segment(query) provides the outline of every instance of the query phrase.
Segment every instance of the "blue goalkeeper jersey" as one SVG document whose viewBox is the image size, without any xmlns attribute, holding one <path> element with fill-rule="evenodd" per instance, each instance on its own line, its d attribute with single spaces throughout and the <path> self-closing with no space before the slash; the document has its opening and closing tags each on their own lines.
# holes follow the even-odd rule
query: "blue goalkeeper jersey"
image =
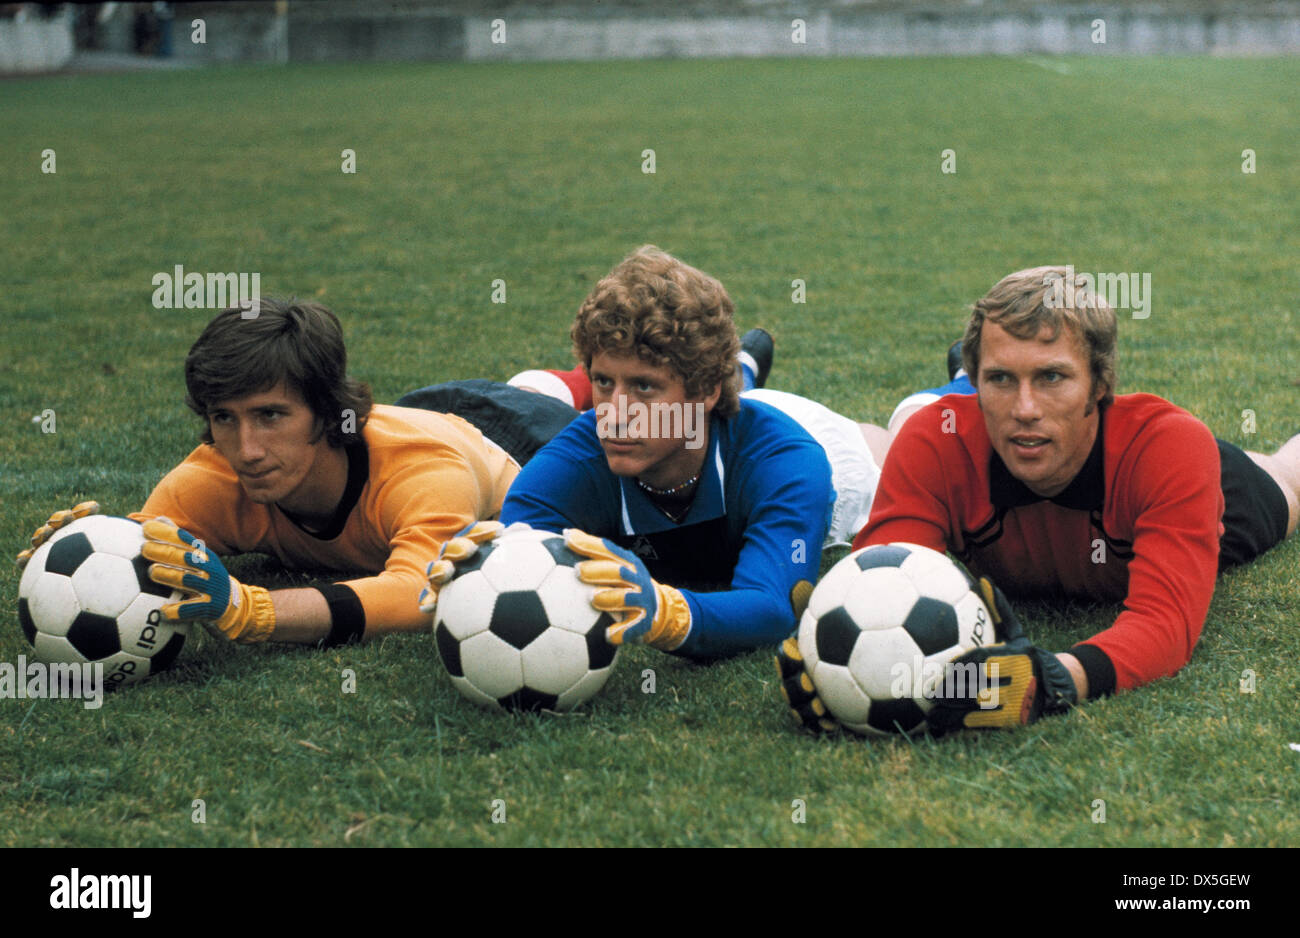
<svg viewBox="0 0 1300 938">
<path fill-rule="evenodd" d="M 728 418 L 711 417 L 707 456 L 694 499 L 681 523 L 675 524 L 647 498 L 633 479 L 615 476 L 609 469 L 597 433 L 596 412 L 585 412 L 536 453 L 513 482 L 501 510 L 501 519 L 555 532 L 572 526 L 609 540 L 638 554 L 655 580 L 681 589 L 691 609 L 692 631 L 677 653 L 700 659 L 727 655 L 783 640 L 797 625 L 791 594 L 800 581 L 815 582 L 835 497 L 828 460 L 822 447 L 795 421 L 768 405 L 742 398 L 738 415 Z"/>
</svg>

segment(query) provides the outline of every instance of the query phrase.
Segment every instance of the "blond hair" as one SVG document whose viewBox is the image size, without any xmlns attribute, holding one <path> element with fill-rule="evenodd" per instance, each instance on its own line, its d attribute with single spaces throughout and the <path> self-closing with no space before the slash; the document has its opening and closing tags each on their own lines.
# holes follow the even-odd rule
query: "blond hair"
<svg viewBox="0 0 1300 938">
<path fill-rule="evenodd" d="M 1088 281 L 1076 273 L 1074 285 L 1066 285 L 1067 267 L 1045 266 L 1018 271 L 1004 277 L 985 296 L 975 303 L 962 340 L 963 364 L 973 384 L 978 385 L 981 331 L 985 322 L 996 324 L 1018 339 L 1034 339 L 1044 327 L 1050 330 L 1048 341 L 1054 341 L 1062 328 L 1070 328 L 1086 349 L 1094 392 L 1099 386 L 1105 389 L 1101 403 L 1113 401 L 1116 385 L 1117 321 L 1113 310 L 1095 290 L 1086 288 Z M 1073 286 L 1073 296 L 1066 291 Z"/>
</svg>

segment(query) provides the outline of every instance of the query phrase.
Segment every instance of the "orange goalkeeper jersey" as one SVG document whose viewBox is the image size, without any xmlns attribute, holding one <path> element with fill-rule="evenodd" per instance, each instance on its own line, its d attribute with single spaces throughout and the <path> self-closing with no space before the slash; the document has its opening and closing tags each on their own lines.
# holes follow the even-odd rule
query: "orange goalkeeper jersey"
<svg viewBox="0 0 1300 938">
<path fill-rule="evenodd" d="M 162 479 L 134 520 L 165 516 L 200 539 L 218 555 L 258 552 L 272 555 L 288 567 L 365 573 L 371 575 L 318 587 L 328 601 L 333 619 L 331 642 L 427 628 L 431 618 L 418 610 L 417 596 L 426 584 L 424 572 L 444 541 L 475 520 L 495 518 L 519 468 L 514 459 L 467 422 L 454 415 L 376 404 L 362 430 L 364 445 L 350 448 L 348 486 L 333 529 L 309 533 L 277 507 L 250 502 L 231 467 L 213 446 L 201 445 Z"/>
</svg>

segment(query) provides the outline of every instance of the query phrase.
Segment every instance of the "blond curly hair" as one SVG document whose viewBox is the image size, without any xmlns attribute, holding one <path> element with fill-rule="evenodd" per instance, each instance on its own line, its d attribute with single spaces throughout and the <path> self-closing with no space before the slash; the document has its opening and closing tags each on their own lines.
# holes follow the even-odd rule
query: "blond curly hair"
<svg viewBox="0 0 1300 938">
<path fill-rule="evenodd" d="M 703 399 L 720 387 L 720 397 L 713 411 L 724 418 L 739 411 L 740 378 L 736 360 L 740 347 L 733 317 L 734 305 L 721 282 L 652 245 L 646 245 L 633 252 L 600 281 L 582 303 L 570 330 L 575 356 L 589 371 L 593 358 L 600 353 L 637 358 L 655 367 L 668 366 L 683 382 L 688 399 Z"/>
</svg>

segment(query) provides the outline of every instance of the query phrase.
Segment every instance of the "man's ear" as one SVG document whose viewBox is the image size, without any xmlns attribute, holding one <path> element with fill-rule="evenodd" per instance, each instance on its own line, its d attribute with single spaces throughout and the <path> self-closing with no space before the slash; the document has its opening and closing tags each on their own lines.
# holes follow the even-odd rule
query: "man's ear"
<svg viewBox="0 0 1300 938">
<path fill-rule="evenodd" d="M 1094 378 L 1092 384 L 1089 403 L 1085 410 L 1084 416 L 1090 416 L 1098 408 L 1101 401 L 1110 391 L 1109 387 L 1103 382 Z"/>
</svg>

